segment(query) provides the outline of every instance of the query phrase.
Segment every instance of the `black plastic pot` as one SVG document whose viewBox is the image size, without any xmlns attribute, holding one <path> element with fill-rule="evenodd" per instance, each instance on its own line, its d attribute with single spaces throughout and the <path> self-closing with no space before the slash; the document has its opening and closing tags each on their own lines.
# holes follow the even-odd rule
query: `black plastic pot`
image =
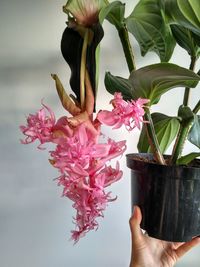
<svg viewBox="0 0 200 267">
<path fill-rule="evenodd" d="M 148 235 L 155 238 L 168 241 L 179 242 L 185 242 L 190 240 L 194 237 L 200 235 L 200 161 L 196 160 L 196 167 L 178 166 L 165 166 L 154 163 L 148 162 L 149 158 L 151 161 L 153 158 L 151 154 L 142 154 L 131 154 L 127 155 L 127 165 L 131 170 L 132 205 L 138 205 L 141 209 L 143 217 L 141 228 L 147 231 Z M 145 161 L 140 159 L 145 157 Z"/>
</svg>

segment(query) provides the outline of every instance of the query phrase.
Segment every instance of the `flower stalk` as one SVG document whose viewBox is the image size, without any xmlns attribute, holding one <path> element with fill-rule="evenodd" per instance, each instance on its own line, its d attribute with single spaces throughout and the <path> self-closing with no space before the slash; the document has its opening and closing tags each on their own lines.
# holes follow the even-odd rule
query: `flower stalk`
<svg viewBox="0 0 200 267">
<path fill-rule="evenodd" d="M 81 62 L 80 79 L 80 97 L 81 105 L 81 109 L 84 110 L 85 106 L 85 83 L 86 67 L 86 62 L 87 52 L 87 48 L 89 36 L 89 29 L 86 29 L 84 37 L 83 47 L 82 50 Z"/>
</svg>

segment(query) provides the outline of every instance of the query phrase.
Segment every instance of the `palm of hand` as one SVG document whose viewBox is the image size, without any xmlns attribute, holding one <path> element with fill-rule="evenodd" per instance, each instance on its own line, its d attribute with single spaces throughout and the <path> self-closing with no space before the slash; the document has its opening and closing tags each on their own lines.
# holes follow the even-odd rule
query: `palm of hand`
<svg viewBox="0 0 200 267">
<path fill-rule="evenodd" d="M 136 244 L 134 251 L 134 259 L 133 263 L 135 262 L 137 267 L 137 265 L 142 267 L 142 266 L 146 267 L 150 266 L 167 267 L 172 267 L 177 261 L 180 256 L 179 253 L 181 251 L 177 250 L 184 244 L 182 243 L 172 243 L 159 240 L 143 235 L 141 238 L 140 243 Z"/>
<path fill-rule="evenodd" d="M 173 267 L 177 260 L 181 257 L 188 251 L 195 246 L 200 243 L 200 238 L 196 238 L 188 242 L 184 243 L 176 243 L 168 242 L 152 238 L 148 236 L 143 234 L 140 228 L 140 224 L 142 219 L 141 211 L 140 211 L 139 207 L 135 207 L 134 214 L 130 220 L 130 224 L 132 235 L 132 254 L 130 267 Z"/>
</svg>

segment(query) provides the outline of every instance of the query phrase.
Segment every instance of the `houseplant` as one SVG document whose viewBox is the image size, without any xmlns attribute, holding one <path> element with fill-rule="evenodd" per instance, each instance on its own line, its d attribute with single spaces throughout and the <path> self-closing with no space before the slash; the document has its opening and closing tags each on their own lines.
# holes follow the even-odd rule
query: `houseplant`
<svg viewBox="0 0 200 267">
<path fill-rule="evenodd" d="M 140 0 L 130 15 L 125 19 L 125 5 L 118 0 L 110 3 L 106 0 L 69 0 L 63 8 L 68 17 L 67 26 L 63 34 L 61 42 L 61 51 L 71 70 L 70 86 L 74 94 L 69 97 L 56 74 L 52 74 L 62 105 L 71 115 L 64 116 L 56 121 L 53 111 L 44 104 L 42 109 L 34 115 L 29 115 L 26 126 L 21 126 L 21 130 L 27 136 L 23 143 L 30 143 L 36 140 L 40 141 L 39 148 L 43 148 L 42 143 L 51 142 L 55 144 L 55 149 L 50 152 L 50 163 L 59 170 L 58 184 L 64 186 L 63 195 L 69 198 L 74 202 L 73 206 L 77 211 L 75 219 L 77 228 L 72 233 L 72 239 L 76 241 L 88 231 L 97 228 L 98 224 L 96 218 L 101 217 L 108 201 L 115 200 L 106 192 L 105 188 L 122 177 L 122 173 L 117 162 L 115 167 L 107 166 L 106 162 L 123 154 L 126 148 L 126 141 L 116 142 L 109 138 L 102 141 L 101 124 L 108 125 L 118 129 L 124 124 L 129 132 L 136 127 L 142 130 L 138 144 L 139 152 L 151 152 L 151 155 L 139 154 L 139 163 L 132 163 L 132 156 L 128 155 L 128 166 L 135 169 L 139 175 L 136 179 L 144 184 L 153 179 L 151 175 L 145 182 L 145 177 L 140 174 L 141 168 L 138 164 L 146 162 L 150 169 L 158 164 L 160 168 L 178 168 L 177 165 L 184 169 L 183 173 L 188 171 L 189 167 L 182 167 L 195 162 L 195 170 L 199 171 L 199 163 L 196 159 L 200 154 L 195 152 L 182 156 L 183 145 L 187 139 L 200 149 L 200 117 L 197 115 L 200 109 L 200 99 L 192 110 L 189 106 L 189 95 L 192 87 L 196 87 L 200 79 L 199 75 L 195 73 L 195 65 L 199 57 L 200 35 L 200 5 L 197 0 Z M 98 70 L 100 51 L 100 43 L 104 35 L 102 23 L 106 19 L 115 26 L 120 38 L 130 74 L 128 79 L 113 75 L 108 72 L 105 76 L 105 88 L 115 97 L 110 101 L 113 106 L 112 111 L 103 110 L 96 112 L 95 100 L 97 96 Z M 178 113 L 172 117 L 159 113 L 151 114 L 151 107 L 158 103 L 164 93 L 178 87 L 185 87 L 183 104 L 178 108 Z M 159 56 L 161 63 L 153 64 L 136 69 L 134 55 L 129 38 L 129 33 L 133 34 L 140 45 L 141 53 L 144 57 L 148 51 L 153 51 Z M 169 62 L 176 44 L 180 46 L 187 51 L 191 59 L 190 67 L 187 69 Z M 181 242 L 178 237 L 156 234 L 158 229 L 151 230 L 146 225 L 146 218 L 142 224 L 152 236 Z M 200 184 L 198 174 L 193 180 L 196 184 L 196 206 L 198 211 L 200 204 L 199 190 Z M 141 205 L 144 218 L 149 208 L 145 206 L 139 197 L 133 201 Z M 166 150 L 174 140 L 174 145 L 171 155 L 164 156 Z M 179 189 L 175 194 L 175 203 L 177 199 Z M 166 196 L 162 205 L 166 206 Z M 182 234 L 182 238 L 192 238 Z M 136 182 L 137 186 L 141 186 L 140 182 Z M 163 223 L 164 215 L 160 215 Z M 177 181 L 176 177 L 170 180 Z M 193 234 L 198 235 L 199 231 Z"/>
</svg>

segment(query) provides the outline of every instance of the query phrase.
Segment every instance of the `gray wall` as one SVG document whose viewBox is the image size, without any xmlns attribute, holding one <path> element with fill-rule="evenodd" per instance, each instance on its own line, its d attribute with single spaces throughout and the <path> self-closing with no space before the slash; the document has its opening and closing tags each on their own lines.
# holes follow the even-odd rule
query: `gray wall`
<svg viewBox="0 0 200 267">
<path fill-rule="evenodd" d="M 97 232 L 91 232 L 75 246 L 69 241 L 70 231 L 73 227 L 72 220 L 73 212 L 70 201 L 60 197 L 62 189 L 56 186 L 56 182 L 52 180 L 59 174 L 48 164 L 48 156 L 47 151 L 38 151 L 35 144 L 28 146 L 21 145 L 18 139 L 22 138 L 18 126 L 25 122 L 25 115 L 40 109 L 40 102 L 43 97 L 45 102 L 53 108 L 57 116 L 63 115 L 64 111 L 59 103 L 50 73 L 57 73 L 68 88 L 69 69 L 61 56 L 59 48 L 61 35 L 64 28 L 66 18 L 61 8 L 65 1 L 41 0 L 32 1 L 28 0 L 0 0 L 0 135 L 0 252 L 0 267 L 15 267 L 82 267 L 86 266 L 105 267 L 121 267 L 128 266 L 130 255 L 130 235 L 128 222 L 130 215 L 130 211 L 129 172 L 125 166 L 125 160 L 121 158 L 121 163 L 124 170 L 124 176 L 122 180 L 110 188 L 118 198 L 116 202 L 110 204 L 105 213 L 105 219 L 99 220 L 100 226 Z M 127 76 L 128 71 L 123 58 L 116 32 L 106 22 L 105 27 L 106 35 L 102 43 L 101 80 L 99 88 L 99 94 L 101 98 L 98 102 L 98 108 L 107 108 L 110 97 L 105 91 L 103 84 L 103 75 L 106 70 L 111 70 L 113 74 Z M 160 104 L 161 110 L 170 114 L 176 114 L 172 104 L 180 104 L 182 100 L 182 88 L 167 94 L 171 101 L 167 102 L 163 99 Z M 136 144 L 139 134 L 137 130 L 133 135 L 123 132 L 117 131 L 114 135 L 117 140 L 126 138 L 129 145 L 128 152 L 136 151 Z M 177 266 L 199 266 L 199 260 L 200 246 L 186 256 Z M 137 55 L 137 66 L 154 62 L 158 62 L 158 58 L 151 53 L 145 60 L 140 57 L 138 48 L 135 41 L 131 39 Z M 175 58 L 179 57 L 180 64 L 188 66 L 188 59 L 184 51 L 178 52 Z M 113 137 L 113 132 L 105 127 L 104 132 Z M 199 92 L 195 91 L 192 101 L 199 96 Z M 134 1 L 126 1 L 128 6 Z"/>
</svg>

